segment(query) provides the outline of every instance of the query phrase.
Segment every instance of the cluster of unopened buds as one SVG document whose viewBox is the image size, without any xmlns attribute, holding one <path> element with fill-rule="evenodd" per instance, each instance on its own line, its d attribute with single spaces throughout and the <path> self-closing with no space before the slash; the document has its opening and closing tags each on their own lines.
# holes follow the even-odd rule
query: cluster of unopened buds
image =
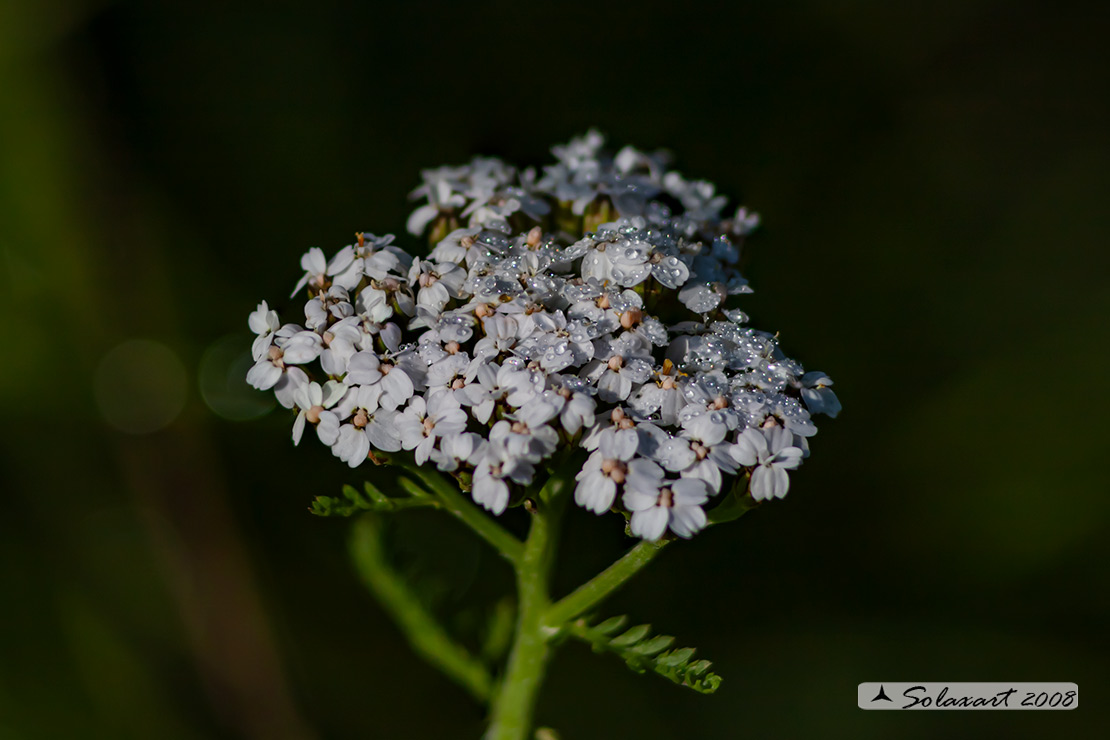
<svg viewBox="0 0 1110 740">
<path fill-rule="evenodd" d="M 403 451 L 454 476 L 474 500 L 496 515 L 525 499 L 527 489 L 556 465 L 579 464 L 574 500 L 598 515 L 614 509 L 628 516 L 631 533 L 653 541 L 669 532 L 687 538 L 707 525 L 707 510 L 722 493 L 760 500 L 784 497 L 792 471 L 808 456 L 814 414 L 836 415 L 840 407 L 826 374 L 805 371 L 780 351 L 777 336 L 751 328 L 732 297 L 751 292 L 737 267 L 743 240 L 758 224 L 758 217 L 742 208 L 722 218 L 725 200 L 709 182 L 688 180 L 667 167 L 667 157 L 625 148 L 615 155 L 604 152 L 602 136 L 592 132 L 552 151 L 557 161 L 539 173 L 480 157 L 467 165 L 426 171 L 413 197 L 423 201 L 408 220 L 408 232 L 432 246 L 428 256 L 414 256 L 394 243 L 394 237 L 363 234 L 329 259 L 315 247 L 300 259 L 304 274 L 292 294 L 307 294 L 303 323 L 283 323 L 264 301 L 248 319 L 256 338 L 248 381 L 259 390 L 273 390 L 281 405 L 296 412 L 292 438 L 299 443 L 307 424 L 334 455 L 353 467 Z"/>
</svg>

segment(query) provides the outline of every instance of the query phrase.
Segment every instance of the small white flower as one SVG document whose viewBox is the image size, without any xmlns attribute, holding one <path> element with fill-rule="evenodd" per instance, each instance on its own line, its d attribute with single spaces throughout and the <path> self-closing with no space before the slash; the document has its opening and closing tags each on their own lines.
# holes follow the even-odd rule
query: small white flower
<svg viewBox="0 0 1110 740">
<path fill-rule="evenodd" d="M 561 404 L 556 404 L 550 399 L 536 401 L 507 418 L 495 423 L 490 432 L 489 439 L 490 443 L 506 451 L 509 459 L 518 459 L 533 463 L 538 462 L 554 452 L 558 443 L 558 432 L 546 423 L 556 416 L 561 408 Z M 561 401 L 560 396 L 553 397 Z"/>
<path fill-rule="evenodd" d="M 286 366 L 277 383 L 273 387 L 275 398 L 283 408 L 292 409 L 295 405 L 295 396 L 299 389 L 310 382 L 307 374 L 300 367 L 292 366 Z"/>
<path fill-rule="evenodd" d="M 424 306 L 437 313 L 443 310 L 451 299 L 459 297 L 459 290 L 466 278 L 466 272 L 456 264 L 451 262 L 442 262 L 437 264 L 424 260 L 414 261 L 409 274 L 409 283 L 418 287 L 416 302 L 418 306 Z"/>
<path fill-rule="evenodd" d="M 630 406 L 646 416 L 659 412 L 661 424 L 672 425 L 677 423 L 680 410 L 686 405 L 681 382 L 677 370 L 670 361 L 666 360 L 660 370 L 655 373 L 655 380 L 644 384 L 634 398 L 630 400 Z"/>
<path fill-rule="evenodd" d="M 351 385 L 358 385 L 369 388 L 375 394 L 379 405 L 384 408 L 395 409 L 405 404 L 415 393 L 415 385 L 411 365 L 388 361 L 382 362 L 373 351 L 364 350 L 355 354 L 349 361 L 346 382 Z"/>
<path fill-rule="evenodd" d="M 798 467 L 803 456 L 803 451 L 793 445 L 793 434 L 781 427 L 774 427 L 765 433 L 749 428 L 741 434 L 734 449 L 734 455 L 738 463 L 748 467 L 755 466 L 751 476 L 750 492 L 753 499 L 758 501 L 785 497 L 789 487 L 789 477 L 787 471 Z"/>
<path fill-rule="evenodd" d="M 628 464 L 637 452 L 638 438 L 634 430 L 624 430 L 601 439 L 599 449 L 592 454 L 576 477 L 579 482 L 575 491 L 575 500 L 577 504 L 597 514 L 603 513 L 611 507 L 616 496 L 618 486 L 623 484 L 628 473 Z"/>
<path fill-rule="evenodd" d="M 634 388 L 650 379 L 653 370 L 651 362 L 640 357 L 621 355 L 621 345 L 614 345 L 606 352 L 599 348 L 599 357 L 583 368 L 582 376 L 595 381 L 599 399 L 615 404 L 627 398 Z"/>
<path fill-rule="evenodd" d="M 282 359 L 286 364 L 306 364 L 318 358 L 323 350 L 322 338 L 313 331 L 301 331 L 290 338 L 282 347 L 283 354 Z"/>
<path fill-rule="evenodd" d="M 358 317 L 352 316 L 336 322 L 323 332 L 321 339 L 324 348 L 320 356 L 321 369 L 330 376 L 341 376 L 348 372 L 348 364 L 350 360 L 358 350 L 358 345 L 363 339 Z"/>
<path fill-rule="evenodd" d="M 372 447 L 384 452 L 395 452 L 401 449 L 398 431 L 394 422 L 397 411 L 379 408 L 372 387 L 351 387 L 335 409 L 336 416 L 343 421 L 332 449 L 333 453 L 353 468 L 365 461 Z"/>
<path fill-rule="evenodd" d="M 438 448 L 432 450 L 431 457 L 440 471 L 451 472 L 458 470 L 460 466 L 471 465 L 479 461 L 484 454 L 486 442 L 482 437 L 474 433 L 466 432 L 446 435 L 440 439 Z"/>
<path fill-rule="evenodd" d="M 306 327 L 315 330 L 325 326 L 331 322 L 349 317 L 354 315 L 354 307 L 350 304 L 347 289 L 334 285 L 325 292 L 318 293 L 305 304 Z"/>
<path fill-rule="evenodd" d="M 362 276 L 354 274 L 351 268 L 354 261 L 353 250 L 349 247 L 342 250 L 328 263 L 322 250 L 314 247 L 301 257 L 301 266 L 305 271 L 305 275 L 300 279 L 290 296 L 295 297 L 306 285 L 313 291 L 325 291 L 332 282 L 328 279 L 343 275 L 339 284 L 345 287 L 353 287 Z"/>
<path fill-rule="evenodd" d="M 429 223 L 442 213 L 466 205 L 466 198 L 459 192 L 455 192 L 461 183 L 460 175 L 464 174 L 467 168 L 441 168 L 434 170 L 425 170 L 422 174 L 425 184 L 413 191 L 410 197 L 426 196 L 430 203 L 419 208 L 408 218 L 407 227 L 408 232 L 418 237 L 423 232 Z"/>
<path fill-rule="evenodd" d="M 688 539 L 707 525 L 707 516 L 701 506 L 708 500 L 708 486 L 703 480 L 688 478 L 675 481 L 667 481 L 665 486 L 655 491 L 633 488 L 626 489 L 623 498 L 624 505 L 631 512 L 630 529 L 632 533 L 650 541 L 658 540 L 668 528 L 675 534 Z"/>
<path fill-rule="evenodd" d="M 275 332 L 279 329 L 280 323 L 277 312 L 269 309 L 266 301 L 262 301 L 258 306 L 255 311 L 250 314 L 248 321 L 249 326 L 252 332 L 258 335 L 252 344 L 252 356 L 256 363 L 263 358 L 273 341 Z"/>
<path fill-rule="evenodd" d="M 473 352 L 475 362 L 483 361 L 508 351 L 514 347 L 519 338 L 520 325 L 510 316 L 498 313 L 492 316 L 483 317 L 482 321 L 485 337 L 478 341 Z"/>
<path fill-rule="evenodd" d="M 835 418 L 841 409 L 841 404 L 831 388 L 834 382 L 821 372 L 809 372 L 801 377 L 801 395 L 811 413 L 823 413 Z"/>
<path fill-rule="evenodd" d="M 531 463 L 522 459 L 509 457 L 505 452 L 494 445 L 486 445 L 485 454 L 476 465 L 473 480 L 471 493 L 474 501 L 499 516 L 507 506 L 510 496 L 507 480 L 523 485 L 531 483 L 534 473 L 534 469 Z"/>
<path fill-rule="evenodd" d="M 560 421 L 567 434 L 573 436 L 585 427 L 591 427 L 596 421 L 596 403 L 593 398 L 586 393 L 574 391 L 571 383 L 571 379 L 556 375 L 554 381 L 557 386 L 556 392 L 563 397 L 566 401 L 560 414 Z M 575 378 L 572 380 L 580 383 L 579 379 Z"/>
<path fill-rule="evenodd" d="M 456 229 L 439 242 L 429 255 L 430 259 L 438 263 L 446 262 L 461 264 L 468 259 L 468 255 L 476 243 L 476 237 L 481 231 L 480 227 Z"/>
<path fill-rule="evenodd" d="M 427 402 L 421 397 L 413 398 L 408 407 L 395 418 L 394 423 L 400 437 L 401 446 L 407 450 L 414 450 L 415 458 L 418 465 L 422 465 L 428 460 L 435 445 L 437 438 L 461 433 L 466 428 L 466 416 L 452 394 L 444 390 L 429 395 Z"/>
<path fill-rule="evenodd" d="M 292 437 L 295 445 L 299 444 L 306 421 L 317 426 L 317 433 L 322 442 L 329 446 L 334 444 L 339 428 L 338 417 L 329 409 L 341 400 L 348 390 L 347 386 L 335 381 L 329 381 L 322 386 L 314 382 L 299 386 L 294 394 L 296 406 L 299 410 L 293 426 Z"/>
</svg>

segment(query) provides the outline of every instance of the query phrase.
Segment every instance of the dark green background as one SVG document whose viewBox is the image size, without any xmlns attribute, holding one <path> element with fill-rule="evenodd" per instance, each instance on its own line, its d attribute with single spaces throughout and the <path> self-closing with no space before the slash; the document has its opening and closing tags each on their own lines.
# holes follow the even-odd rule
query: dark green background
<svg viewBox="0 0 1110 740">
<path fill-rule="evenodd" d="M 698 648 L 727 679 L 716 697 L 697 696 L 573 644 L 555 660 L 538 715 L 570 738 L 897 737 L 1093 737 L 1106 727 L 1109 485 L 1106 477 L 1110 156 L 1106 17 L 1052 3 L 762 3 L 750 6 L 687 3 L 429 4 L 6 1 L 0 7 L 0 412 L 4 418 L 0 531 L 0 738 L 477 738 L 483 717 L 464 694 L 413 658 L 345 561 L 345 522 L 310 517 L 308 501 L 357 478 L 314 442 L 292 449 L 285 413 L 239 423 L 214 416 L 198 394 L 197 365 L 209 346 L 231 333 L 247 344 L 246 315 L 262 297 L 283 306 L 307 246 L 336 250 L 360 230 L 401 233 L 419 168 L 463 161 L 478 151 L 542 165 L 550 145 L 597 125 L 618 144 L 672 148 L 684 173 L 709 179 L 763 214 L 765 228 L 748 246 L 746 270 L 757 292 L 744 305 L 760 328 L 780 331 L 786 352 L 833 377 L 846 411 L 822 427 L 787 499 L 676 547 L 605 607 L 605 614 L 628 612 Z M 94 400 L 94 375 L 109 348 L 136 336 L 169 345 L 189 372 L 187 408 L 171 427 L 142 437 L 110 428 Z M 856 683 L 880 680 L 1077 681 L 1084 705 L 1068 713 L 878 713 L 854 707 Z M 410 516 L 395 533 L 405 568 L 444 571 L 437 603 L 459 620 L 508 581 L 501 565 L 449 522 Z M 559 582 L 567 588 L 622 551 L 620 520 L 577 514 L 570 519 Z M 161 379 L 140 374 L 125 382 L 138 400 L 158 397 Z"/>
</svg>

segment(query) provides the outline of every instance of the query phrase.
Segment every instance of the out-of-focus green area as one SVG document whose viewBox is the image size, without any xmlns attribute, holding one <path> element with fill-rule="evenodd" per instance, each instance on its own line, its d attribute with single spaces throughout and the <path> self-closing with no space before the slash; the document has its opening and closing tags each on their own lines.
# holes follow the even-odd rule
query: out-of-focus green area
<svg viewBox="0 0 1110 740">
<path fill-rule="evenodd" d="M 748 7 L 642 2 L 621 10 L 595 3 L 532 4 L 93 2 L 9 0 L 0 7 L 0 411 L 4 421 L 0 465 L 0 738 L 477 738 L 483 718 L 463 693 L 416 660 L 357 582 L 345 557 L 346 523 L 310 517 L 308 501 L 359 477 L 313 443 L 291 448 L 288 417 L 241 385 L 249 310 L 263 297 L 283 307 L 307 247 L 340 248 L 356 231 L 401 232 L 419 169 L 487 153 L 542 165 L 548 147 L 596 124 L 618 144 L 673 148 L 685 173 L 710 179 L 763 214 L 765 229 L 747 248 L 747 271 L 757 292 L 746 307 L 758 327 L 781 331 L 786 352 L 833 376 L 845 413 L 823 425 L 787 499 L 674 548 L 602 611 L 630 614 L 701 649 L 727 680 L 716 697 L 697 696 L 572 645 L 558 655 L 538 715 L 569 738 L 898 737 L 1096 737 L 1105 726 L 1110 489 L 1105 468 L 1110 258 L 1110 107 L 1105 14 L 1034 3 L 963 2 L 948 7 L 814 2 Z M 1088 700 L 1075 712 L 906 714 L 857 710 L 854 685 L 871 680 L 1077 681 Z M 416 574 L 446 570 L 430 596 L 463 628 L 508 579 L 500 564 L 449 522 L 411 514 L 392 533 L 400 556 Z M 619 521 L 578 512 L 570 519 L 560 582 L 569 589 L 625 548 Z"/>
</svg>

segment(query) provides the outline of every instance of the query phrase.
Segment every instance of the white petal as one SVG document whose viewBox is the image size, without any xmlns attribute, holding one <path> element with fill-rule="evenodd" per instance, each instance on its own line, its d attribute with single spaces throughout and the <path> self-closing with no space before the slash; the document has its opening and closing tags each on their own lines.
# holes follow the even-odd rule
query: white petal
<svg viewBox="0 0 1110 740">
<path fill-rule="evenodd" d="M 395 401 L 394 408 L 413 396 L 414 388 L 412 381 L 406 373 L 395 366 L 394 369 L 381 380 L 381 384 L 384 390 Z"/>
<path fill-rule="evenodd" d="M 307 272 L 317 274 L 326 272 L 327 262 L 324 253 L 320 248 L 313 247 L 305 254 L 301 257 L 301 267 Z"/>
<path fill-rule="evenodd" d="M 626 491 L 631 488 L 656 495 L 664 477 L 663 469 L 654 462 L 640 458 L 629 461 L 625 485 Z"/>
<path fill-rule="evenodd" d="M 435 437 L 428 437 L 419 444 L 415 450 L 414 456 L 416 464 L 421 466 L 426 463 L 434 447 L 435 441 Z"/>
<path fill-rule="evenodd" d="M 384 452 L 395 452 L 401 449 L 401 443 L 395 425 L 391 422 L 376 418 L 366 426 L 366 434 L 375 448 Z"/>
<path fill-rule="evenodd" d="M 348 364 L 346 382 L 351 385 L 373 384 L 381 378 L 380 362 L 375 352 L 363 350 L 353 355 Z"/>
<path fill-rule="evenodd" d="M 670 483 L 676 505 L 700 505 L 707 500 L 709 490 L 706 482 L 699 478 L 684 478 Z"/>
<path fill-rule="evenodd" d="M 777 467 L 770 470 L 771 488 L 771 495 L 777 498 L 784 498 L 789 489 L 789 477 L 787 471 Z"/>
<path fill-rule="evenodd" d="M 433 220 L 438 214 L 438 208 L 432 204 L 427 204 L 416 209 L 409 217 L 407 221 L 406 227 L 410 234 L 416 236 L 420 236 L 429 222 Z"/>
<path fill-rule="evenodd" d="M 733 455 L 739 464 L 750 467 L 757 464 L 759 460 L 767 451 L 766 441 L 762 434 L 753 429 L 748 428 L 741 433 L 733 450 Z"/>
<path fill-rule="evenodd" d="M 598 470 L 596 470 L 582 480 L 577 487 L 575 493 L 575 500 L 577 504 L 597 514 L 602 514 L 610 509 L 616 496 L 616 485 L 613 481 Z"/>
<path fill-rule="evenodd" d="M 622 499 L 623 505 L 630 511 L 634 512 L 647 510 L 653 508 L 657 508 L 658 498 L 658 490 L 648 491 L 626 488 L 623 494 Z"/>
<path fill-rule="evenodd" d="M 750 482 L 749 491 L 752 497 L 756 501 L 768 500 L 773 497 L 773 488 L 774 484 L 772 471 L 764 466 L 758 466 L 753 470 Z"/>
<path fill-rule="evenodd" d="M 671 509 L 670 524 L 671 531 L 681 537 L 688 538 L 705 527 L 707 523 L 707 517 L 704 511 L 700 506 L 694 505 L 690 506 L 676 506 Z"/>
<path fill-rule="evenodd" d="M 669 516 L 668 510 L 662 507 L 655 506 L 651 508 L 633 513 L 630 524 L 630 528 L 632 533 L 650 541 L 658 540 L 663 534 L 667 527 Z"/>
<path fill-rule="evenodd" d="M 324 411 L 320 413 L 320 418 L 316 428 L 317 434 L 321 442 L 328 446 L 332 446 L 336 443 L 339 433 L 339 420 L 335 413 L 328 411 Z"/>
<path fill-rule="evenodd" d="M 259 390 L 267 390 L 275 386 L 282 376 L 282 370 L 267 359 L 258 362 L 249 370 L 246 379 L 251 386 Z"/>
<path fill-rule="evenodd" d="M 476 476 L 472 490 L 472 495 L 475 501 L 496 515 L 500 515 L 506 508 L 509 497 L 508 487 L 503 481 L 490 475 Z"/>
<path fill-rule="evenodd" d="M 306 421 L 306 416 L 303 410 L 297 414 L 297 416 L 292 429 L 292 438 L 295 445 L 299 445 L 304 429 Z"/>
</svg>

